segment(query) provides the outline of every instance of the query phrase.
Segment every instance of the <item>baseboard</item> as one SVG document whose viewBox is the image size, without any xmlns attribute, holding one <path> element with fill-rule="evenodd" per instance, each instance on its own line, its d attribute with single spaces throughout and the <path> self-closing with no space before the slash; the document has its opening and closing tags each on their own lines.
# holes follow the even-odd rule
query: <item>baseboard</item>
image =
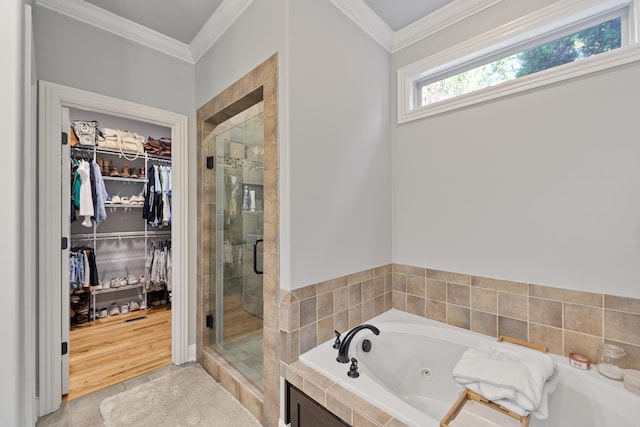
<svg viewBox="0 0 640 427">
<path fill-rule="evenodd" d="M 191 362 L 196 361 L 197 357 L 196 356 L 197 347 L 196 344 L 193 344 L 188 346 L 187 358 L 187 362 Z"/>
</svg>

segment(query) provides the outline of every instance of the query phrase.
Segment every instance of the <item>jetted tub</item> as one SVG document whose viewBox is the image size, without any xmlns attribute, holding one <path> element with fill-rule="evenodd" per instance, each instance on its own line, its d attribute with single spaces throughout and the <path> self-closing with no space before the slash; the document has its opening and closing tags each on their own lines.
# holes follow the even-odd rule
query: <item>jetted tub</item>
<svg viewBox="0 0 640 427">
<path fill-rule="evenodd" d="M 483 340 L 492 340 L 492 338 L 396 310 L 391 310 L 366 322 L 381 329 L 378 336 L 366 329 L 359 332 L 351 342 L 349 357 L 357 357 L 360 376 L 353 379 L 347 376 L 350 364 L 336 362 L 337 350 L 332 348 L 333 338 L 300 356 L 299 360 L 408 425 L 419 427 L 436 427 L 457 398 L 461 390 L 452 378 L 453 368 L 465 350 Z M 640 397 L 624 389 L 622 382 L 608 379 L 600 375 L 595 368 L 585 371 L 571 367 L 567 358 L 551 354 L 557 364 L 559 383 L 557 389 L 549 397 L 549 418 L 542 420 L 532 416 L 530 427 L 631 427 L 640 425 Z M 515 420 L 477 404 L 468 404 L 458 418 L 475 419 L 470 426 L 503 426 L 520 425 Z M 373 344 L 369 353 L 362 350 L 362 343 L 366 338 Z"/>
</svg>

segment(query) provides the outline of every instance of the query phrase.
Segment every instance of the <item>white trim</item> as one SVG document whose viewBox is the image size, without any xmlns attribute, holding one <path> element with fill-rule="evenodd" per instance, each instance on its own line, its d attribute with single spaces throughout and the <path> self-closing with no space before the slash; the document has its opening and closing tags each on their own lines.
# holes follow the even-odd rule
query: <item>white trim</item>
<svg viewBox="0 0 640 427">
<path fill-rule="evenodd" d="M 396 32 L 393 41 L 391 52 L 394 53 L 410 45 L 447 28 L 461 21 L 503 1 L 504 0 L 454 0 L 454 1 L 413 23 Z"/>
<path fill-rule="evenodd" d="M 388 51 L 392 50 L 394 39 L 394 32 L 373 10 L 369 8 L 363 0 L 330 0 L 334 5 L 362 29 L 367 34 Z"/>
<path fill-rule="evenodd" d="M 190 46 L 186 44 L 146 27 L 81 0 L 36 0 L 36 4 L 65 15 L 77 20 L 125 38 L 182 60 L 193 63 Z"/>
<path fill-rule="evenodd" d="M 613 10 L 630 4 L 630 0 L 563 0 L 499 27 L 486 33 L 397 70 L 397 122 L 401 123 L 426 117 L 481 102 L 617 66 L 637 60 L 637 48 L 629 46 L 524 77 L 465 95 L 419 108 L 414 105 L 414 85 L 415 81 L 503 49 L 520 41 L 536 37 L 577 21 Z"/>
<path fill-rule="evenodd" d="M 35 84 L 35 56 L 33 46 L 33 30 L 32 9 L 30 5 L 24 5 L 24 18 L 25 22 L 24 31 L 24 83 L 25 91 L 24 106 L 25 110 L 24 119 L 23 171 L 22 178 L 24 183 L 23 200 L 24 224 L 33 225 L 37 223 L 37 178 L 33 172 L 36 167 L 37 149 L 36 139 L 37 91 Z M 36 290 L 37 276 L 33 260 L 37 258 L 37 234 L 34 226 L 26 226 L 23 231 L 24 235 L 23 258 L 23 275 L 24 281 L 23 292 L 24 342 L 25 376 L 23 380 L 24 384 L 24 403 L 25 425 L 32 426 L 36 424 L 37 418 L 36 373 L 36 308 L 37 294 Z"/>
<path fill-rule="evenodd" d="M 243 13 L 253 0 L 224 0 L 190 43 L 191 55 L 191 63 L 197 63 L 201 58 L 231 26 Z"/>
<path fill-rule="evenodd" d="M 174 192 L 172 203 L 174 219 L 172 230 L 172 245 L 174 249 L 172 319 L 172 362 L 179 365 L 188 360 L 188 247 L 189 223 L 186 217 L 188 210 L 188 120 L 186 116 L 155 108 L 42 81 L 39 87 L 40 98 L 39 107 L 39 164 L 38 168 L 39 196 L 39 314 L 39 347 L 38 351 L 40 416 L 58 410 L 61 403 L 60 387 L 61 371 L 60 364 L 61 308 L 61 295 L 59 291 L 61 272 L 60 258 L 55 254 L 60 254 L 61 199 L 60 195 L 61 177 L 61 152 L 60 135 L 61 112 L 63 107 L 77 108 L 170 127 L 173 140 L 172 150 L 173 184 Z"/>
<path fill-rule="evenodd" d="M 254 0 L 224 0 L 214 13 L 199 31 L 190 44 L 186 44 L 137 23 L 81 0 L 36 0 L 36 4 L 98 28 L 112 33 L 137 43 L 190 63 L 194 64 L 204 55 L 241 15 Z"/>
</svg>

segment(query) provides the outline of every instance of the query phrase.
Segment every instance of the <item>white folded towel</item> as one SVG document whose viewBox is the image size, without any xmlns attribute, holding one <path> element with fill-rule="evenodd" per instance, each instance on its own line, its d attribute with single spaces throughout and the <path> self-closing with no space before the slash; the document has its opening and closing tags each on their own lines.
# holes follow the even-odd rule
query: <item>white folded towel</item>
<svg viewBox="0 0 640 427">
<path fill-rule="evenodd" d="M 548 354 L 521 346 L 509 343 L 490 341 L 484 341 L 465 352 L 453 370 L 453 377 L 457 383 L 510 410 L 524 417 L 531 413 L 538 418 L 545 419 L 548 415 L 548 394 L 554 391 L 557 384 L 557 376 L 555 372 L 555 363 Z"/>
</svg>

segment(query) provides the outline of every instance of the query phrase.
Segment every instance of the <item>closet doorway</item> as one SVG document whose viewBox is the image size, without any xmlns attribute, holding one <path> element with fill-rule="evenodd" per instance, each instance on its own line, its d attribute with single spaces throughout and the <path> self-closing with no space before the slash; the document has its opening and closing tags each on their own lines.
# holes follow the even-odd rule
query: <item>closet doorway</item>
<svg viewBox="0 0 640 427">
<path fill-rule="evenodd" d="M 69 358 L 68 385 L 63 371 L 63 398 L 68 401 L 171 364 L 171 311 L 172 289 L 171 200 L 174 195 L 171 189 L 172 161 L 170 143 L 171 129 L 146 122 L 74 108 L 63 108 L 63 123 L 69 118 L 71 125 L 69 151 L 63 146 L 63 164 L 62 181 L 71 190 L 70 203 L 62 203 L 63 218 L 70 218 L 69 229 L 62 232 L 69 237 L 69 306 L 67 310 L 63 299 L 63 313 L 69 311 L 68 354 Z M 136 144 L 123 145 L 123 139 L 134 137 L 144 140 L 147 136 L 158 142 L 153 152 L 135 151 Z M 93 137 L 101 140 L 95 145 L 86 145 L 76 136 L 84 125 L 95 131 Z M 86 215 L 88 209 L 94 215 Z"/>
<path fill-rule="evenodd" d="M 165 304 L 171 302 L 171 310 L 164 313 L 165 323 L 170 322 L 169 362 L 180 365 L 188 360 L 187 303 L 188 266 L 187 173 L 187 117 L 150 107 L 46 82 L 39 82 L 39 164 L 38 171 L 39 193 L 39 287 L 38 292 L 39 322 L 38 329 L 39 417 L 58 409 L 68 389 L 70 343 L 69 336 L 72 304 L 79 302 L 81 293 L 71 300 L 70 250 L 91 245 L 104 256 L 104 265 L 98 267 L 102 273 L 97 292 L 88 292 L 88 308 L 79 308 L 80 320 L 95 323 L 85 328 L 94 328 L 98 337 L 98 322 L 104 325 L 113 322 L 124 324 L 127 316 L 132 320 L 130 329 L 136 328 L 148 312 L 141 313 L 140 304 L 151 305 L 153 300 L 149 296 L 153 288 L 148 289 L 144 277 L 148 249 L 158 247 L 147 244 L 166 237 L 171 243 L 170 295 L 165 291 Z M 70 224 L 70 179 L 71 155 L 80 156 L 79 149 L 70 149 L 69 128 L 71 119 L 113 121 L 109 127 L 126 127 L 129 122 L 148 130 L 162 129 L 172 138 L 171 157 L 171 226 L 163 230 L 166 236 L 153 235 L 144 222 L 133 221 L 142 210 L 131 203 L 132 196 L 138 196 L 147 180 L 140 177 L 140 169 L 149 167 L 149 156 L 115 155 L 110 164 L 118 171 L 115 177 L 109 174 L 110 197 L 126 198 L 127 207 L 110 206 L 112 223 L 91 224 L 86 227 Z M 95 342 L 95 348 L 104 347 L 103 353 L 82 364 L 93 364 L 97 371 L 103 361 L 121 356 L 123 361 L 132 361 L 121 346 L 109 348 L 109 339 L 102 338 L 108 342 Z M 111 153 L 89 148 L 94 159 L 107 157 Z M 138 304 L 137 310 L 122 314 L 122 307 L 133 302 Z M 99 317 L 103 308 L 107 308 L 107 317 Z M 135 339 L 127 343 L 134 349 L 136 345 Z M 122 332 L 112 332 L 113 336 L 123 337 Z M 116 306 L 121 313 L 115 316 Z"/>
</svg>

